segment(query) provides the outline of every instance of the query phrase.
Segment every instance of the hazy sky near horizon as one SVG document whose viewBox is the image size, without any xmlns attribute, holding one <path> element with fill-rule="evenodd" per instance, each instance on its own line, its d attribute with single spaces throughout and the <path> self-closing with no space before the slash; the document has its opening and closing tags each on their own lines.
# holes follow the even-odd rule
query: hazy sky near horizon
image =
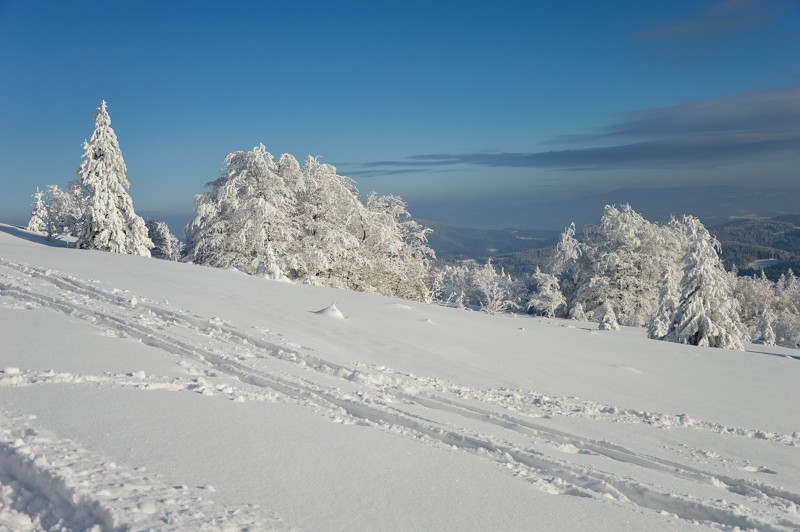
<svg viewBox="0 0 800 532">
<path fill-rule="evenodd" d="M 94 111 L 105 98 L 126 161 L 135 207 L 140 212 L 174 215 L 191 212 L 194 196 L 218 176 L 225 154 L 264 143 L 273 154 L 316 155 L 356 181 L 361 192 L 394 193 L 407 200 L 414 215 L 426 218 L 470 225 L 470 210 L 458 207 L 484 200 L 496 218 L 482 223 L 502 227 L 504 201 L 518 205 L 586 195 L 622 187 L 735 185 L 800 188 L 800 2 L 796 0 L 751 0 L 447 2 L 146 1 L 141 2 L 0 0 L 0 221 L 25 221 L 35 186 L 66 185 L 80 163 L 81 143 L 92 135 Z"/>
</svg>

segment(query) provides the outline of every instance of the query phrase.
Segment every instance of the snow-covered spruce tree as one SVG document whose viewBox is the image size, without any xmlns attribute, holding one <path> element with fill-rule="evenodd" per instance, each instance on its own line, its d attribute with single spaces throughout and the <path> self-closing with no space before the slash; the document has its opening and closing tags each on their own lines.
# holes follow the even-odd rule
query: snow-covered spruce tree
<svg viewBox="0 0 800 532">
<path fill-rule="evenodd" d="M 647 334 L 649 339 L 663 339 L 667 333 L 678 306 L 679 292 L 677 283 L 672 273 L 672 269 L 667 265 L 662 272 L 661 283 L 661 290 L 658 307 L 649 321 Z"/>
<path fill-rule="evenodd" d="M 588 319 L 581 303 L 577 302 L 570 310 L 568 315 L 568 319 L 581 321 L 585 321 Z"/>
<path fill-rule="evenodd" d="M 685 256 L 680 300 L 676 311 L 664 340 L 693 345 L 740 350 L 744 350 L 745 335 L 737 311 L 737 303 L 733 295 L 733 280 L 724 269 L 718 254 L 720 244 L 707 230 L 698 219 L 691 216 L 684 216 L 680 222 L 687 236 L 688 246 Z"/>
<path fill-rule="evenodd" d="M 599 311 L 600 316 L 598 328 L 601 330 L 618 330 L 620 326 L 612 305 L 608 302 L 604 302 Z"/>
<path fill-rule="evenodd" d="M 38 187 L 32 197 L 34 198 L 33 209 L 30 219 L 26 227 L 27 230 L 40 233 L 47 233 L 47 222 L 48 214 L 46 205 L 44 201 L 44 194 Z"/>
<path fill-rule="evenodd" d="M 127 169 L 115 134 L 110 125 L 111 121 L 104 100 L 95 114 L 95 129 L 89 142 L 84 143 L 83 162 L 77 172 L 82 186 L 86 190 L 87 196 L 76 247 L 119 253 L 149 256 L 153 245 L 147 235 L 147 229 L 142 218 L 134 212 L 132 200 L 126 190 L 131 186 L 126 175 Z"/>
<path fill-rule="evenodd" d="M 527 308 L 540 315 L 550 318 L 554 316 L 557 310 L 565 304 L 565 299 L 559 288 L 559 283 L 557 278 L 553 275 L 541 271 L 537 265 L 535 272 L 532 276 L 532 280 L 535 286 L 534 291 L 528 303 Z"/>
<path fill-rule="evenodd" d="M 167 224 L 163 221 L 149 220 L 145 224 L 148 230 L 148 236 L 154 245 L 150 255 L 155 258 L 173 261 L 177 261 L 181 259 L 183 246 L 176 236 L 170 230 Z"/>
<path fill-rule="evenodd" d="M 776 336 L 772 326 L 775 320 L 775 315 L 765 303 L 759 316 L 759 322 L 753 342 L 767 345 L 776 345 Z"/>
</svg>

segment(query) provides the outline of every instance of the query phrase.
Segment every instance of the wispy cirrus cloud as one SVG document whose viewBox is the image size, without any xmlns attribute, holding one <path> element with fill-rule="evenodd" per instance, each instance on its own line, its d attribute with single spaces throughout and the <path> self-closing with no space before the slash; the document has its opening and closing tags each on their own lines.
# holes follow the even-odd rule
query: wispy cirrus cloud
<svg viewBox="0 0 800 532">
<path fill-rule="evenodd" d="M 773 16 L 772 4 L 763 0 L 722 0 L 690 17 L 668 24 L 649 29 L 635 34 L 634 38 L 645 40 L 686 38 L 701 38 L 738 32 L 757 25 L 768 20 Z"/>
<path fill-rule="evenodd" d="M 800 85 L 782 89 L 700 101 L 668 107 L 640 110 L 624 114 L 619 121 L 604 128 L 597 134 L 567 137 L 572 145 L 565 149 L 524 152 L 493 152 L 418 154 L 399 160 L 362 163 L 359 170 L 362 175 L 379 175 L 417 173 L 447 166 L 472 165 L 493 167 L 595 170 L 662 168 L 685 169 L 717 167 L 740 163 L 800 159 Z"/>
</svg>

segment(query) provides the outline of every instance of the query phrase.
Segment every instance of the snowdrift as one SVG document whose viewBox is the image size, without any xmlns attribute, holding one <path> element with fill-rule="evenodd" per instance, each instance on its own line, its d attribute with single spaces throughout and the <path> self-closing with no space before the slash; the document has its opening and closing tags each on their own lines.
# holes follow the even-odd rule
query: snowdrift
<svg viewBox="0 0 800 532">
<path fill-rule="evenodd" d="M 7 225 L 0 230 L 0 528 L 265 529 L 353 530 L 624 529 L 672 530 L 700 528 L 800 529 L 800 403 L 795 395 L 800 377 L 799 352 L 752 345 L 744 352 L 700 348 L 647 340 L 643 328 L 600 332 L 594 323 L 484 314 L 314 286 L 294 285 L 228 271 L 139 257 L 57 247 L 34 235 Z"/>
</svg>

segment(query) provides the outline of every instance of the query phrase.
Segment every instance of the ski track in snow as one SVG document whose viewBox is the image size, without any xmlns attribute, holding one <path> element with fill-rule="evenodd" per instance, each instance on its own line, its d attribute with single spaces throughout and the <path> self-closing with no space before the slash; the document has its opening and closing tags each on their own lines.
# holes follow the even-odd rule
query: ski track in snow
<svg viewBox="0 0 800 532">
<path fill-rule="evenodd" d="M 97 283 L 0 258 L 0 303 L 15 308 L 43 307 L 89 322 L 106 334 L 130 338 L 169 353 L 193 378 L 160 377 L 137 372 L 122 374 L 83 375 L 10 368 L 0 374 L 0 386 L 26 386 L 59 384 L 155 389 L 223 396 L 235 401 L 288 402 L 308 408 L 336 422 L 367 425 L 426 444 L 446 447 L 495 463 L 549 493 L 593 498 L 612 504 L 633 506 L 724 529 L 800 530 L 800 495 L 764 482 L 739 478 L 688 464 L 694 455 L 715 460 L 719 470 L 726 459 L 699 449 L 668 450 L 669 458 L 650 456 L 607 441 L 600 441 L 553 429 L 535 420 L 563 416 L 582 417 L 601 422 L 645 424 L 659 431 L 676 427 L 713 433 L 719 437 L 751 438 L 767 445 L 800 446 L 800 434 L 781 434 L 693 419 L 685 414 L 666 414 L 602 404 L 573 397 L 553 397 L 527 390 L 498 389 L 480 390 L 437 379 L 395 372 L 385 367 L 355 363 L 351 368 L 329 361 L 269 330 L 253 328 L 246 332 L 219 317 L 207 318 L 115 289 L 101 289 Z M 104 528 L 152 526 L 148 520 L 170 518 L 180 526 L 204 523 L 216 527 L 281 524 L 275 515 L 250 509 L 230 510 L 209 505 L 199 515 L 190 515 L 197 504 L 163 502 L 202 500 L 202 495 L 181 490 L 181 499 L 167 493 L 174 489 L 136 471 L 102 468 L 103 459 L 27 428 L 25 419 L 0 419 L 0 525 L 23 528 L 49 522 L 94 525 Z M 716 498 L 671 493 L 657 485 L 607 471 L 608 461 L 639 467 L 658 474 L 720 490 Z M 87 485 L 119 482 L 114 497 L 105 496 L 106 489 L 88 491 Z M 486 427 L 481 433 L 452 424 L 454 418 Z M 562 457 L 571 453 L 594 458 L 589 466 Z M 90 484 L 80 484 L 84 475 L 98 475 Z M 62 457 L 60 450 L 73 448 L 71 458 Z M 775 473 L 752 466 L 754 472 Z"/>
</svg>

